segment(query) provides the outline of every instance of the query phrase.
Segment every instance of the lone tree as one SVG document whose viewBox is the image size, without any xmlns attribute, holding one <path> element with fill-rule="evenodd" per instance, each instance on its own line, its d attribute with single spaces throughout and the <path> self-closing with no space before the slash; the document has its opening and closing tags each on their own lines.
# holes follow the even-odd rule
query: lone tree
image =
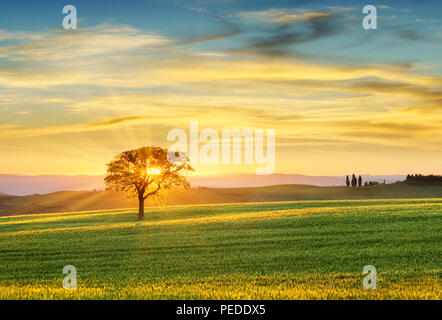
<svg viewBox="0 0 442 320">
<path fill-rule="evenodd" d="M 169 161 L 167 149 L 151 146 L 147 146 L 136 149 L 123 152 L 117 155 L 114 160 L 107 164 L 107 174 L 105 178 L 106 191 L 123 191 L 128 193 L 132 197 L 138 197 L 139 203 L 139 213 L 138 220 L 144 220 L 144 202 L 148 197 L 159 196 L 160 191 L 173 188 L 187 188 L 191 187 L 185 176 L 188 172 L 195 170 L 188 164 L 187 156 L 183 161 Z"/>
<path fill-rule="evenodd" d="M 350 186 L 350 182 L 348 174 L 346 177 L 346 185 L 348 189 Z"/>
<path fill-rule="evenodd" d="M 361 187 L 362 185 L 362 177 L 363 176 L 359 175 L 358 182 L 358 187 Z"/>
</svg>

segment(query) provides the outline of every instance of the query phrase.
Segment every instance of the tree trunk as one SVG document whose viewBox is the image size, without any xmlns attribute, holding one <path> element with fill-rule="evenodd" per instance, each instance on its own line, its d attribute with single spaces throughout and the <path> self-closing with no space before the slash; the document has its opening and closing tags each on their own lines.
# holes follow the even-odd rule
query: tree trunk
<svg viewBox="0 0 442 320">
<path fill-rule="evenodd" d="M 143 221 L 144 219 L 144 201 L 145 201 L 143 197 L 142 196 L 140 197 L 140 196 L 138 197 L 139 201 L 139 214 L 138 219 L 139 221 Z"/>
</svg>

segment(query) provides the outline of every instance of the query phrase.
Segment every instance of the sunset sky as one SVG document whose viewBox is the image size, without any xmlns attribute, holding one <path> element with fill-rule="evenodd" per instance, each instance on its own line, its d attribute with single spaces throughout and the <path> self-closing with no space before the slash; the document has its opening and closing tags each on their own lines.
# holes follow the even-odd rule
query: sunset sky
<svg viewBox="0 0 442 320">
<path fill-rule="evenodd" d="M 276 172 L 315 175 L 340 175 L 354 172 L 368 174 L 442 173 L 442 1 L 281 1 L 216 0 L 86 1 L 18 1 L 0 4 L 0 174 L 105 174 L 106 163 L 119 152 L 144 145 L 170 146 L 166 139 L 169 130 L 180 127 L 188 132 L 190 120 L 199 121 L 200 128 L 228 129 L 241 128 L 276 129 Z M 201 175 L 240 172 L 255 172 L 255 165 L 196 165 L 196 173 Z M 62 8 L 67 4 L 74 4 L 78 11 L 78 30 L 62 30 Z M 362 8 L 367 4 L 376 5 L 378 10 L 378 30 L 362 29 Z"/>
</svg>

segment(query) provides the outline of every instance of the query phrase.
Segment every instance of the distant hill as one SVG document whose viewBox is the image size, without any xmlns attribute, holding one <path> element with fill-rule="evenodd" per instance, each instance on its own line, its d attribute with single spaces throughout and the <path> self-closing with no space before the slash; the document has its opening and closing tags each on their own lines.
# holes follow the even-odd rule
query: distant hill
<svg viewBox="0 0 442 320">
<path fill-rule="evenodd" d="M 350 189 L 343 187 L 322 187 L 306 185 L 280 185 L 263 187 L 243 188 L 193 188 L 187 191 L 175 191 L 168 194 L 165 205 L 207 204 L 224 203 L 247 202 L 305 200 L 329 200 L 362 199 L 405 198 L 442 198 L 442 186 L 419 186 L 400 183 Z M 104 191 L 64 191 L 42 195 L 20 196 L 6 196 L 0 197 L 0 216 L 30 213 L 41 213 L 98 210 L 137 207 L 137 199 L 127 199 L 126 195 L 121 193 L 108 193 Z"/>
<path fill-rule="evenodd" d="M 65 190 L 86 190 L 103 189 L 103 176 L 95 176 L 81 175 L 75 176 L 53 175 L 28 176 L 24 175 L 4 175 L 4 174 L 0 176 L 0 193 L 6 193 L 12 195 L 23 195 L 42 194 Z"/>
<path fill-rule="evenodd" d="M 19 196 L 37 194 L 45 194 L 59 191 L 104 190 L 103 176 L 80 175 L 78 176 L 53 175 L 28 176 L 22 175 L 0 175 L 0 193 L 4 193 Z M 227 188 L 250 187 L 258 187 L 274 185 L 291 184 L 299 184 L 321 186 L 345 186 L 345 176 L 310 176 L 295 174 L 275 174 L 267 176 L 259 176 L 252 174 L 233 174 L 220 176 L 190 177 L 189 180 L 193 187 Z M 372 176 L 368 175 L 362 175 L 364 181 L 374 181 L 390 183 L 405 180 L 405 176 L 401 175 Z"/>
<path fill-rule="evenodd" d="M 215 188 L 226 188 L 249 187 L 257 187 L 287 184 L 300 184 L 320 186 L 341 186 L 345 184 L 345 177 L 329 176 L 309 176 L 297 174 L 276 174 L 265 176 L 261 176 L 253 174 L 231 174 L 233 175 L 218 176 L 196 177 L 189 178 L 191 183 L 195 187 L 201 186 Z"/>
<path fill-rule="evenodd" d="M 193 177 L 189 179 L 194 187 L 201 186 L 216 188 L 256 187 L 287 184 L 299 184 L 319 186 L 345 186 L 345 176 L 311 176 L 296 174 L 275 174 L 267 176 L 260 176 L 253 174 L 234 174 L 234 175 L 199 177 Z M 362 175 L 363 181 L 376 181 L 381 183 L 384 181 L 387 183 L 392 183 L 405 180 L 405 175 Z"/>
</svg>

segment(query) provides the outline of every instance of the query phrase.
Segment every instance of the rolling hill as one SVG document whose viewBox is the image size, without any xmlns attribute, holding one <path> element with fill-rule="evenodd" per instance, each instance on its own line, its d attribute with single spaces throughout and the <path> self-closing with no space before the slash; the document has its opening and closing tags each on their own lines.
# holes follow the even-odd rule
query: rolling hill
<svg viewBox="0 0 442 320">
<path fill-rule="evenodd" d="M 59 191 L 104 190 L 104 185 L 103 176 L 97 175 L 79 175 L 75 176 L 59 175 L 41 175 L 33 176 L 0 174 L 0 193 L 4 192 L 8 194 L 22 196 L 26 195 L 51 193 Z M 267 176 L 260 176 L 253 174 L 229 174 L 231 175 L 195 176 L 189 177 L 188 179 L 192 187 L 229 188 L 264 187 L 264 186 L 288 184 L 297 184 L 321 186 L 345 186 L 345 176 L 312 176 L 296 174 L 275 174 Z M 363 181 L 373 181 L 391 183 L 404 180 L 405 175 L 362 175 Z"/>
<path fill-rule="evenodd" d="M 181 205 L 254 202 L 304 200 L 330 200 L 363 199 L 408 198 L 442 198 L 442 186 L 420 186 L 400 184 L 382 185 L 352 189 L 344 187 L 322 187 L 307 185 L 280 185 L 263 187 L 243 188 L 193 188 L 187 191 L 174 191 L 167 194 L 165 205 Z M 64 191 L 41 195 L 21 196 L 0 195 L 0 216 L 34 213 L 66 212 L 126 208 L 132 208 L 138 205 L 136 199 L 128 199 L 124 193 L 110 193 L 103 191 Z M 157 205 L 156 203 L 146 203 L 147 207 Z"/>
</svg>

